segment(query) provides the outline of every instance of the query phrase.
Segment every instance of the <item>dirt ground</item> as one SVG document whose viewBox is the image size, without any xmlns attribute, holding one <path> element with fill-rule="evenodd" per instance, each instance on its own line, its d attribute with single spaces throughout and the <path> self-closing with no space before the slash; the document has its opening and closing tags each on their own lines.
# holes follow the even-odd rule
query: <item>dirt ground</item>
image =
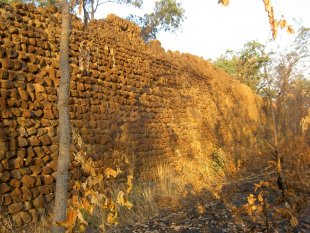
<svg viewBox="0 0 310 233">
<path fill-rule="evenodd" d="M 224 232 L 297 232 L 303 233 L 310 232 L 310 213 L 309 198 L 304 196 L 303 205 L 298 207 L 293 203 L 289 204 L 283 200 L 280 190 L 274 190 L 270 188 L 265 188 L 265 192 L 269 194 L 265 198 L 265 202 L 269 204 L 265 209 L 267 214 L 255 212 L 251 216 L 246 212 L 246 207 L 249 202 L 248 196 L 253 193 L 253 188 L 256 182 L 265 178 L 275 182 L 275 174 L 258 174 L 249 180 L 245 180 L 223 186 L 220 199 L 210 196 L 211 194 L 206 191 L 197 196 L 190 196 L 186 199 L 180 201 L 181 205 L 176 209 L 171 203 L 171 209 L 167 204 L 160 210 L 158 214 L 150 218 L 146 221 L 140 222 L 130 225 L 122 226 L 116 229 L 110 230 L 110 232 L 137 233 L 164 233 L 181 232 L 185 233 Z M 277 213 L 285 210 L 293 212 L 292 207 L 295 206 L 294 216 L 298 222 L 296 226 L 292 226 L 292 218 L 289 214 L 277 215 Z M 291 204 L 291 208 L 286 206 Z"/>
</svg>

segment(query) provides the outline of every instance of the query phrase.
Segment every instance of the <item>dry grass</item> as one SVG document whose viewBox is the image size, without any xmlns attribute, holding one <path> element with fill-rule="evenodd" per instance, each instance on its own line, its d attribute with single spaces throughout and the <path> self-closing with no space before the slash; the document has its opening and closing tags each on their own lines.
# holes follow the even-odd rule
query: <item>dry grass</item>
<svg viewBox="0 0 310 233">
<path fill-rule="evenodd" d="M 144 221 L 158 214 L 163 210 L 175 211 L 180 207 L 187 204 L 199 206 L 201 200 L 198 198 L 203 198 L 204 204 L 208 199 L 212 200 L 222 198 L 222 187 L 232 182 L 240 182 L 246 177 L 254 183 L 260 181 L 253 178 L 249 173 L 242 178 L 240 174 L 242 170 L 248 170 L 241 167 L 246 165 L 235 159 L 231 154 L 226 152 L 223 148 L 214 147 L 211 143 L 202 145 L 198 140 L 192 140 L 192 142 L 182 148 L 175 151 L 175 159 L 172 164 L 164 163 L 158 164 L 154 171 L 154 179 L 148 182 L 134 181 L 133 188 L 129 196 L 129 201 L 135 206 L 130 210 L 117 206 L 119 227 L 113 227 L 107 228 L 107 231 L 117 232 L 122 226 Z M 309 192 L 308 181 L 306 178 L 310 168 L 309 148 L 305 142 L 297 138 L 294 142 L 285 144 L 280 149 L 280 153 L 285 157 L 284 164 L 288 185 L 294 194 L 299 193 L 305 193 Z M 45 233 L 49 231 L 50 225 L 50 218 L 45 218 L 35 225 L 33 225 L 23 232 Z M 98 227 L 103 213 L 99 211 L 96 216 L 84 216 L 93 232 L 100 232 Z M 12 232 L 12 225 L 8 218 L 0 217 L 2 227 L 0 232 Z M 259 165 L 271 159 L 266 155 L 261 156 L 252 154 L 248 154 L 249 157 L 256 156 L 252 161 L 259 161 Z M 113 187 L 113 193 L 117 193 L 117 183 Z M 2 230 L 4 226 L 7 231 Z M 297 198 L 295 194 L 296 202 L 298 202 Z M 250 161 L 251 157 L 246 159 Z M 193 138 L 197 135 L 192 135 Z"/>
<path fill-rule="evenodd" d="M 130 211 L 121 215 L 121 225 L 131 224 L 151 218 L 163 210 L 168 210 L 175 211 L 187 201 L 189 205 L 194 205 L 199 207 L 199 203 L 204 203 L 208 202 L 208 197 L 211 201 L 218 198 L 223 199 L 223 192 L 222 187 L 230 187 L 230 184 L 250 184 L 246 187 L 257 184 L 268 184 L 268 186 L 274 185 L 276 189 L 276 182 L 273 178 L 276 173 L 272 165 L 268 167 L 267 164 L 274 159 L 268 152 L 267 148 L 262 148 L 262 152 L 256 153 L 252 152 L 242 156 L 247 156 L 246 161 L 236 160 L 231 154 L 227 153 L 221 148 L 212 147 L 212 145 L 201 145 L 197 140 L 193 140 L 188 146 L 176 151 L 176 158 L 173 164 L 163 163 L 158 165 L 155 170 L 155 176 L 153 181 L 148 183 L 135 183 L 130 199 L 134 204 L 134 208 Z M 305 204 L 304 199 L 310 192 L 309 185 L 310 149 L 307 143 L 301 137 L 289 143 L 284 143 L 280 149 L 284 159 L 283 166 L 285 170 L 287 184 L 290 192 L 291 208 L 288 220 L 296 219 L 300 206 Z M 269 212 L 280 211 L 285 212 L 281 205 L 262 210 Z M 229 195 L 241 191 L 232 189 L 228 191 Z M 264 190 L 267 200 L 264 196 L 263 202 L 268 200 L 268 191 Z M 256 216 L 258 217 L 266 216 L 261 213 Z M 277 190 L 269 192 L 279 194 Z M 268 219 L 271 221 L 279 221 L 276 219 Z M 259 168 L 261 172 L 255 172 Z M 187 151 L 191 151 L 190 156 Z"/>
<path fill-rule="evenodd" d="M 0 215 L 0 232 L 3 233 L 26 233 L 30 232 L 35 233 L 45 233 L 50 232 L 50 229 L 52 220 L 51 216 L 48 216 L 41 218 L 41 220 L 37 222 L 26 225 L 21 228 L 16 229 L 13 224 L 10 217 L 6 215 Z"/>
<path fill-rule="evenodd" d="M 131 210 L 118 207 L 119 219 L 119 227 L 106 228 L 108 232 L 120 232 L 122 226 L 144 221 L 158 214 L 162 209 L 174 211 L 183 205 L 185 201 L 190 201 L 192 205 L 199 205 L 199 198 L 194 203 L 187 197 L 198 197 L 207 190 L 210 198 L 220 198 L 222 186 L 230 182 L 232 177 L 235 178 L 236 183 L 240 179 L 239 175 L 240 165 L 235 163 L 231 155 L 220 148 L 215 148 L 209 147 L 208 151 L 204 150 L 199 143 L 193 142 L 190 146 L 192 151 L 194 150 L 195 156 L 188 156 L 179 150 L 176 151 L 177 157 L 173 164 L 163 163 L 156 166 L 154 180 L 144 183 L 137 181 L 133 184 L 133 189 L 128 199 L 135 205 Z M 287 157 L 284 162 L 284 166 L 287 170 L 287 179 L 289 187 L 296 193 L 301 191 L 300 186 L 303 193 L 308 191 L 307 182 L 304 176 L 309 170 L 307 170 L 310 164 L 309 149 L 305 144 L 299 141 L 292 144 L 288 144 L 280 150 Z M 29 232 L 40 233 L 49 232 L 50 222 L 47 218 L 34 225 L 23 232 Z M 87 216 L 85 217 L 94 233 L 98 228 L 98 220 L 100 215 L 98 212 L 98 216 Z M 1 217 L 1 224 L 9 229 L 11 225 L 6 218 Z M 15 232 L 13 231 L 2 231 L 0 232 Z M 206 195 L 204 201 L 208 201 Z M 265 160 L 266 156 L 260 159 Z"/>
<path fill-rule="evenodd" d="M 284 143 L 280 146 L 279 150 L 283 158 L 283 166 L 285 178 L 287 184 L 290 191 L 294 193 L 297 196 L 306 195 L 310 195 L 310 182 L 309 184 L 310 176 L 310 150 L 309 143 L 305 141 L 304 137 L 290 137 L 290 143 Z"/>
<path fill-rule="evenodd" d="M 195 203 L 199 204 L 199 197 L 203 197 L 204 201 L 209 199 L 220 198 L 221 186 L 227 182 L 227 175 L 231 176 L 237 174 L 238 170 L 237 166 L 233 163 L 231 155 L 225 153 L 221 148 L 212 148 L 208 151 L 202 151 L 200 145 L 196 142 L 192 142 L 191 149 L 195 148 L 196 156 L 192 157 L 182 154 L 180 151 L 176 150 L 177 158 L 173 164 L 163 163 L 156 166 L 154 180 L 147 183 L 141 183 L 137 182 L 133 184 L 133 189 L 130 195 L 130 200 L 134 205 L 133 209 L 120 211 L 120 225 L 132 224 L 145 221 L 146 219 L 150 218 L 164 210 L 168 210 L 175 211 L 183 205 L 189 204 L 193 205 L 193 198 L 196 198 Z M 208 195 L 201 196 L 207 192 Z"/>
<path fill-rule="evenodd" d="M 29 232 L 36 233 L 45 233 L 50 232 L 51 225 L 52 219 L 52 218 L 50 215 L 49 217 L 43 218 L 37 223 L 32 224 L 28 229 L 24 230 L 25 233 Z"/>
<path fill-rule="evenodd" d="M 4 232 L 3 233 L 12 231 L 13 229 L 13 225 L 11 221 L 10 217 L 4 214 L 0 214 L 0 232 Z"/>
</svg>

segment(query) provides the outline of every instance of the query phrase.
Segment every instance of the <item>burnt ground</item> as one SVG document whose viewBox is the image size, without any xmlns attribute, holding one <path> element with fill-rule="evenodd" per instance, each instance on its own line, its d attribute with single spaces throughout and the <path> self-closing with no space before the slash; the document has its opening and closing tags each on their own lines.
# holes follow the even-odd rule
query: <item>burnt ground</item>
<svg viewBox="0 0 310 233">
<path fill-rule="evenodd" d="M 211 194 L 206 191 L 200 195 L 188 197 L 178 208 L 170 208 L 167 206 L 161 209 L 157 215 L 144 222 L 123 226 L 110 232 L 135 233 L 166 233 L 181 232 L 183 233 L 218 232 L 290 232 L 303 233 L 310 232 L 310 214 L 309 201 L 308 197 L 299 198 L 295 197 L 290 199 L 298 199 L 297 204 L 292 202 L 288 205 L 283 199 L 280 191 L 269 187 L 264 188 L 265 198 L 265 203 L 268 203 L 265 212 L 256 212 L 252 215 L 246 214 L 245 206 L 248 202 L 247 197 L 252 193 L 257 196 L 253 190 L 256 182 L 252 180 L 244 180 L 229 184 L 223 187 L 220 199 L 213 198 Z M 288 213 L 292 213 L 298 222 L 297 226 L 293 227 L 290 221 L 293 217 Z M 274 182 L 273 177 L 264 177 Z M 196 207 L 198 202 L 201 204 L 200 209 Z M 257 176 L 258 180 L 264 178 Z"/>
</svg>

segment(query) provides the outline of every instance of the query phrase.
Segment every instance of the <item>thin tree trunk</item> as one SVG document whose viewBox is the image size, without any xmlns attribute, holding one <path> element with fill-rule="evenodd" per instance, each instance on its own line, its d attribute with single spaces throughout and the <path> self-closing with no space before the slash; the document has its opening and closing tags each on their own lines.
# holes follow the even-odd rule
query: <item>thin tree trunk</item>
<svg viewBox="0 0 310 233">
<path fill-rule="evenodd" d="M 83 23 L 84 25 L 83 26 L 85 30 L 88 24 L 88 21 L 89 17 L 86 7 L 86 0 L 83 0 L 83 13 L 84 17 L 83 21 L 85 21 Z"/>
<path fill-rule="evenodd" d="M 277 178 L 277 182 L 278 186 L 281 191 L 285 200 L 286 196 L 286 187 L 282 170 L 282 164 L 280 156 L 278 149 L 278 134 L 275 116 L 274 111 L 272 104 L 272 100 L 270 94 L 269 94 L 270 108 L 272 119 L 273 127 L 274 145 L 274 151 L 276 159 L 277 173 L 278 177 Z"/>
<path fill-rule="evenodd" d="M 95 5 L 95 0 L 92 0 L 91 3 L 91 9 L 92 7 L 91 12 L 91 20 L 94 20 L 95 8 L 94 3 Z"/>
<path fill-rule="evenodd" d="M 60 47 L 60 69 L 61 75 L 58 94 L 59 96 L 58 100 L 59 124 L 59 152 L 57 169 L 55 199 L 54 215 L 53 224 L 51 229 L 53 233 L 62 233 L 65 231 L 64 227 L 61 227 L 55 224 L 66 220 L 67 199 L 68 181 L 68 169 L 70 161 L 70 130 L 69 107 L 69 95 L 70 77 L 69 54 L 69 44 L 70 36 L 71 18 L 69 4 L 66 0 L 62 0 L 61 6 L 62 20 L 61 28 Z"/>
</svg>

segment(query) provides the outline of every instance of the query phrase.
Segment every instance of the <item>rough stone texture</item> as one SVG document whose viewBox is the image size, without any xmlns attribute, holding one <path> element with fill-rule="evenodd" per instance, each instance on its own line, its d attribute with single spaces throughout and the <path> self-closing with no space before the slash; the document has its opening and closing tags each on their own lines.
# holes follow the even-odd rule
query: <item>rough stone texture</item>
<svg viewBox="0 0 310 233">
<path fill-rule="evenodd" d="M 15 203 L 8 206 L 8 211 L 11 215 L 12 214 L 19 212 L 23 209 L 23 203 Z"/>
<path fill-rule="evenodd" d="M 87 30 L 82 32 L 82 23 L 74 17 L 70 46 L 71 81 L 70 86 L 70 115 L 72 127 L 81 138 L 88 149 L 88 155 L 97 161 L 98 168 L 113 164 L 112 150 L 118 150 L 133 156 L 131 160 L 135 167 L 135 178 L 147 179 L 152 177 L 152 170 L 160 163 L 173 161 L 176 151 L 193 156 L 192 142 L 200 142 L 201 147 L 207 145 L 226 147 L 235 152 L 243 146 L 254 147 L 256 142 L 253 136 L 266 120 L 262 107 L 264 102 L 251 92 L 249 88 L 232 79 L 226 74 L 200 58 L 187 54 L 165 52 L 157 40 L 146 44 L 139 38 L 140 29 L 126 20 L 110 15 L 104 20 L 91 22 Z M 55 184 L 53 174 L 56 170 L 58 146 L 57 125 L 58 127 L 57 92 L 59 81 L 59 57 L 60 13 L 54 8 L 36 8 L 30 5 L 15 4 L 11 5 L 0 4 L 0 159 L 0 198 L 8 209 L 16 226 L 38 220 L 42 207 L 53 200 Z M 83 175 L 72 164 L 71 169 L 73 179 L 82 179 Z M 25 208 L 22 203 L 26 201 Z"/>
</svg>

